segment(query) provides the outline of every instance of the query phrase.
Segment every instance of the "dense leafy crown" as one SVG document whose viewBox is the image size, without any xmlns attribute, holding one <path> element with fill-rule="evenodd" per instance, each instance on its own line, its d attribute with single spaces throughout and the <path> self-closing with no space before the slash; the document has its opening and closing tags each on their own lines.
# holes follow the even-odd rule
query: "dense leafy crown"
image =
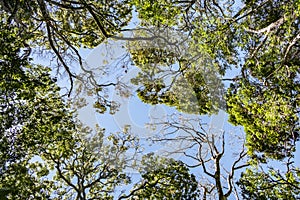
<svg viewBox="0 0 300 200">
<path fill-rule="evenodd" d="M 193 0 L 184 1 L 168 0 L 18 0 L 0 0 L 0 190 L 0 199 L 183 199 L 212 198 L 226 199 L 240 192 L 245 199 L 299 199 L 299 169 L 293 161 L 299 134 L 300 71 L 299 50 L 300 0 L 245 0 L 241 1 Z M 116 83 L 100 84 L 95 75 L 97 69 L 89 70 L 79 52 L 80 48 L 93 48 L 111 39 L 119 39 L 129 41 L 124 46 L 128 51 L 128 58 L 140 71 L 130 82 L 136 86 L 136 94 L 143 102 L 154 105 L 164 104 L 186 114 L 209 115 L 221 110 L 226 111 L 232 124 L 243 126 L 245 134 L 245 145 L 229 170 L 222 168 L 221 160 L 225 152 L 225 138 L 230 137 L 224 132 L 219 142 L 203 128 L 202 124 L 192 118 L 184 119 L 183 115 L 171 116 L 172 120 L 159 123 L 164 131 L 169 131 L 161 141 L 184 141 L 193 144 L 178 150 L 189 159 L 196 160 L 195 167 L 213 183 L 203 186 L 202 182 L 197 183 L 196 178 L 182 161 L 158 157 L 148 154 L 141 158 L 139 140 L 130 133 L 129 126 L 115 134 L 107 134 L 104 129 L 91 130 L 79 122 L 73 108 L 77 106 L 73 88 L 75 80 L 80 84 L 78 88 L 85 88 L 91 96 L 97 98 L 94 108 L 102 114 L 110 108 L 111 113 L 117 112 L 117 103 L 112 101 L 105 93 L 105 87 L 126 88 L 118 79 Z M 57 85 L 52 73 L 67 75 L 68 100 Z M 136 161 L 140 165 L 138 182 L 131 181 L 126 169 L 136 169 Z M 48 68 L 35 63 L 37 56 L 50 57 Z M 286 167 L 278 170 L 268 166 L 272 158 Z M 236 184 L 234 178 L 237 171 L 248 166 Z M 117 195 L 118 187 L 133 187 Z M 108 72 L 99 67 L 99 71 L 104 74 Z M 236 189 L 236 185 L 241 187 L 240 191 Z M 212 167 L 208 167 L 208 163 L 213 163 Z M 172 138 L 173 133 L 179 134 Z"/>
</svg>

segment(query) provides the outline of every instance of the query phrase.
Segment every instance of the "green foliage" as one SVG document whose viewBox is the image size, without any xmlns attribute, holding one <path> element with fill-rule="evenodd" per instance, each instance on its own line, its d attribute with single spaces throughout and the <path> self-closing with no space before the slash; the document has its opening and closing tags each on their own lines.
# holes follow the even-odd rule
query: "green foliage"
<svg viewBox="0 0 300 200">
<path fill-rule="evenodd" d="M 194 52 L 193 47 L 186 49 L 184 45 L 180 46 L 175 42 L 170 45 L 170 41 L 183 39 L 176 35 L 175 31 L 162 30 L 158 29 L 158 36 L 154 33 L 154 40 L 146 41 L 133 42 L 128 45 L 131 53 L 132 60 L 135 64 L 141 70 L 136 77 L 132 78 L 131 81 L 134 85 L 140 86 L 137 92 L 138 97 L 145 103 L 154 104 L 163 104 L 174 107 L 178 110 L 183 112 L 195 114 L 208 114 L 215 113 L 219 108 L 223 108 L 223 85 L 220 80 L 218 70 L 210 60 L 205 53 Z M 151 33 L 144 31 L 140 31 L 139 34 L 145 37 L 152 37 Z M 182 48 L 181 52 L 178 51 Z M 195 56 L 192 55 L 199 53 Z"/>
<path fill-rule="evenodd" d="M 180 161 L 176 161 L 172 159 L 163 159 L 149 154 L 144 157 L 142 163 L 143 168 L 141 169 L 141 173 L 142 179 L 141 183 L 135 185 L 132 190 L 132 194 L 131 199 L 190 199 L 198 199 L 199 195 L 199 191 L 197 182 L 194 175 L 189 173 L 187 166 Z"/>
<path fill-rule="evenodd" d="M 128 133 L 111 134 L 108 138 L 108 140 L 104 137 L 105 130 L 98 128 L 97 133 L 92 135 L 90 129 L 82 127 L 79 123 L 76 130 L 79 131 L 73 135 L 77 138 L 76 142 L 72 147 L 72 157 L 65 158 L 60 156 L 56 157 L 50 152 L 45 154 L 43 158 L 48 162 L 43 164 L 45 167 L 54 169 L 55 174 L 52 180 L 50 179 L 54 184 L 52 190 L 54 192 L 53 199 L 74 199 L 78 198 L 85 199 L 96 198 L 109 199 L 113 199 L 114 195 L 114 190 L 116 186 L 125 185 L 131 182 L 124 170 L 130 163 L 128 161 L 134 158 L 128 154 L 127 151 L 138 148 L 136 139 Z M 47 176 L 41 176 L 42 178 L 49 179 Z"/>
<path fill-rule="evenodd" d="M 151 104 L 163 104 L 174 107 L 180 111 L 188 113 L 199 114 L 210 114 L 215 112 L 220 104 L 222 97 L 218 91 L 223 88 L 218 88 L 218 85 L 212 85 L 213 82 L 208 82 L 211 80 L 205 80 L 203 73 L 199 70 L 192 67 L 191 68 L 176 72 L 175 69 L 173 74 L 167 78 L 169 79 L 164 79 L 170 71 L 166 68 L 159 71 L 159 72 L 152 76 L 149 71 L 140 72 L 136 77 L 131 80 L 134 84 L 142 86 L 137 90 L 137 95 L 143 102 Z M 212 80 L 219 84 L 218 80 Z"/>
<path fill-rule="evenodd" d="M 295 169 L 295 168 L 290 171 L 284 172 L 280 172 L 279 170 L 271 169 L 267 172 L 259 170 L 252 168 L 254 169 L 248 169 L 242 174 L 241 178 L 238 183 L 242 189 L 243 199 L 260 199 L 264 200 L 271 199 L 299 199 L 300 192 L 299 188 L 300 184 L 299 173 L 299 169 Z"/>
<path fill-rule="evenodd" d="M 160 48 L 153 48 L 154 39 L 151 46 L 147 45 L 139 45 L 143 49 L 130 48 L 133 61 L 141 70 L 137 77 L 131 80 L 134 84 L 139 85 L 138 95 L 144 102 L 152 104 L 162 103 L 168 105 L 175 106 L 178 110 L 189 113 L 197 110 L 201 114 L 206 114 L 222 106 L 216 105 L 214 100 L 209 93 L 214 91 L 207 80 L 218 80 L 206 78 L 209 74 L 202 72 L 194 60 L 195 56 L 204 55 L 211 60 L 209 67 L 218 69 L 216 75 L 224 75 L 227 69 L 234 67 L 240 70 L 239 75 L 231 79 L 232 83 L 227 92 L 226 102 L 229 121 L 235 125 L 242 125 L 246 133 L 246 144 L 253 163 L 262 162 L 267 162 L 269 158 L 281 160 L 292 155 L 295 150 L 295 144 L 299 139 L 299 37 L 299 27 L 300 1 L 272 1 L 248 0 L 243 2 L 242 9 L 231 5 L 232 1 L 225 1 L 222 5 L 215 1 L 209 1 L 189 2 L 185 10 L 173 15 L 174 23 L 166 23 L 170 19 L 165 19 L 165 23 L 159 23 L 156 16 L 161 12 L 154 12 L 151 4 L 143 3 L 145 12 L 139 15 L 142 25 L 146 28 L 153 29 L 153 25 L 158 27 L 162 25 L 172 30 L 179 29 L 189 36 L 184 42 L 188 45 L 189 51 L 183 51 L 179 38 L 169 37 L 161 34 L 159 39 L 167 41 L 163 44 L 156 42 Z M 193 107 L 194 100 L 190 98 L 190 94 L 197 99 L 201 109 Z M 274 193 L 273 199 L 279 198 L 286 199 L 293 196 L 282 196 L 278 193 Z M 177 7 L 181 2 L 174 2 L 170 7 Z M 254 190 L 259 183 L 255 182 L 253 186 Z M 169 78 L 168 74 L 172 74 L 174 78 Z M 170 54 L 175 58 L 170 60 Z M 179 91 L 183 91 L 183 98 Z M 276 187 L 271 184 L 270 188 Z"/>
<path fill-rule="evenodd" d="M 60 97 L 58 87 L 49 75 L 49 69 L 39 66 L 35 66 L 31 64 L 27 55 L 21 51 L 28 37 L 17 28 L 11 26 L 7 26 L 1 22 L 1 27 L 0 72 L 0 125 L 0 183 L 0 187 L 8 194 L 9 199 L 46 198 L 47 194 L 47 186 L 35 176 L 33 176 L 29 164 L 34 157 L 42 155 L 46 149 L 51 153 L 65 157 L 70 154 L 66 150 L 72 143 L 72 130 L 74 126 L 73 118 L 73 114 Z M 39 174 L 48 175 L 47 169 L 39 169 Z"/>
<path fill-rule="evenodd" d="M 61 49 L 66 50 L 72 46 L 77 47 L 85 46 L 90 47 L 94 47 L 101 43 L 106 38 L 114 34 L 119 31 L 121 27 L 125 26 L 131 18 L 131 6 L 129 5 L 127 0 L 123 1 L 105 1 L 101 0 L 97 1 L 82 1 L 78 0 L 70 2 L 64 1 L 61 2 L 57 1 L 42 0 L 44 1 L 35 1 L 7 2 L 1 4 L 1 9 L 7 13 L 8 17 L 8 23 L 12 22 L 19 25 L 22 28 L 28 33 L 33 33 L 33 44 L 40 45 L 47 47 L 52 48 L 51 41 L 57 49 L 59 45 Z"/>
<path fill-rule="evenodd" d="M 31 66 L 26 57 L 21 57 L 21 50 L 17 43 L 11 43 L 10 40 L 18 40 L 18 38 L 12 34 L 6 34 L 3 30 L 1 36 L 2 43 L 0 63 L 1 71 L 0 92 L 1 114 L 0 118 L 1 122 L 1 135 L 3 151 L 7 151 L 7 155 L 15 153 L 14 148 L 18 147 L 20 151 L 16 153 L 21 153 L 23 148 L 25 153 L 30 149 L 37 154 L 36 147 L 42 148 L 40 145 L 56 142 L 61 138 L 71 133 L 68 130 L 72 123 L 72 113 L 66 113 L 67 108 L 64 103 L 59 97 L 59 89 L 49 75 L 49 70 L 38 66 Z M 3 147 L 4 144 L 17 146 L 11 148 Z M 10 27 L 6 27 L 8 32 L 10 31 Z M 33 135 L 32 131 L 38 131 Z M 19 40 L 22 45 L 23 41 Z"/>
<path fill-rule="evenodd" d="M 233 22 L 232 24 L 228 22 L 224 19 L 213 15 L 214 14 L 209 14 L 201 13 L 200 16 L 193 20 L 192 25 L 195 28 L 190 31 L 192 31 L 191 35 L 192 41 L 189 46 L 194 49 L 193 55 L 201 54 L 205 54 L 210 60 L 214 66 L 218 68 L 218 72 L 223 76 L 228 68 L 229 69 L 234 66 L 236 67 L 240 59 L 238 55 L 238 44 L 236 41 L 236 29 Z"/>
<path fill-rule="evenodd" d="M 259 85 L 261 84 L 249 83 L 242 81 L 239 86 L 232 87 L 228 92 L 227 100 L 228 112 L 230 113 L 230 117 L 229 121 L 236 125 L 242 125 L 244 128 L 247 135 L 247 144 L 249 156 L 257 157 L 256 153 L 264 153 L 264 155 L 271 158 L 280 159 L 290 155 L 295 149 L 295 143 L 297 139 L 299 130 L 299 119 L 297 115 L 297 108 L 296 104 L 297 100 L 293 95 L 289 96 L 277 91 L 278 87 L 265 86 Z"/>
<path fill-rule="evenodd" d="M 60 95 L 60 89 L 50 75 L 51 70 L 31 63 L 32 50 L 43 53 L 51 52 L 58 61 L 58 67 L 62 66 L 69 77 L 72 90 L 74 77 L 80 79 L 72 65 L 75 59 L 83 67 L 83 61 L 77 50 L 83 47 L 92 48 L 120 32 L 131 20 L 132 8 L 136 10 L 140 23 L 135 34 L 136 40 L 127 45 L 133 62 L 140 70 L 137 76 L 130 81 L 139 87 L 137 94 L 142 101 L 151 104 L 165 104 L 183 112 L 202 115 L 215 113 L 220 109 L 225 109 L 223 98 L 224 92 L 222 80 L 228 69 L 235 67 L 239 74 L 231 79 L 232 83 L 227 92 L 226 101 L 230 122 L 244 127 L 250 163 L 268 162 L 269 158 L 280 160 L 292 155 L 295 150 L 295 144 L 299 139 L 299 108 L 300 90 L 299 31 L 300 1 L 276 0 L 272 1 L 252 0 L 245 0 L 239 9 L 231 0 L 219 2 L 220 1 L 126 0 L 111 1 L 101 0 L 89 1 L 83 0 L 63 1 L 49 0 L 27 1 L 0 1 L 0 194 L 0 199 L 83 199 L 92 198 L 113 199 L 115 187 L 130 183 L 129 177 L 123 171 L 129 163 L 127 152 L 137 151 L 139 147 L 127 128 L 124 132 L 110 135 L 106 142 L 104 129 L 93 133 L 78 122 L 74 113 Z M 161 159 L 148 155 L 144 160 L 141 172 L 142 180 L 133 187 L 129 196 L 120 196 L 124 198 L 163 199 L 197 199 L 199 193 L 195 178 L 183 163 L 170 159 Z M 266 173 L 262 170 L 250 168 L 243 173 L 239 182 L 245 199 L 299 199 L 299 169 L 293 168 L 283 173 L 273 169 Z M 117 111 L 118 103 L 100 97 L 93 107 L 100 113 L 104 113 L 109 107 L 111 115 Z M 89 75 L 88 79 L 96 86 L 91 94 L 102 95 L 102 88 Z M 214 176 L 202 168 L 208 176 Z M 231 185 L 228 195 L 233 191 Z"/>
<path fill-rule="evenodd" d="M 145 48 L 133 50 L 130 51 L 132 59 L 137 66 L 153 64 L 168 65 L 166 66 L 174 64 L 176 60 L 176 54 L 165 49 L 154 48 L 148 47 L 150 48 Z"/>
<path fill-rule="evenodd" d="M 28 50 L 29 55 L 33 50 L 36 55 L 50 58 L 47 61 L 51 62 L 52 68 L 57 70 L 58 74 L 64 72 L 68 75 L 63 78 L 67 78 L 70 84 L 68 88 L 68 96 L 70 96 L 74 88 L 74 82 L 77 78 L 83 84 L 97 86 L 97 80 L 93 79 L 94 72 L 87 70 L 82 57 L 79 52 L 79 48 L 93 48 L 120 32 L 122 28 L 128 24 L 131 18 L 132 7 L 127 0 L 114 1 L 98 0 L 79 0 L 71 1 L 43 0 L 39 1 L 32 0 L 28 1 L 0 1 L 1 21 L 6 24 L 18 28 L 24 37 L 29 37 L 30 39 L 23 43 Z M 89 76 L 86 80 L 79 75 L 78 64 L 84 72 L 89 72 Z M 109 108 L 109 101 L 102 103 Z M 103 93 L 101 93 L 100 98 L 103 98 Z"/>
<path fill-rule="evenodd" d="M 242 26 L 251 27 L 255 23 L 255 31 L 243 32 L 239 38 L 240 47 L 249 55 L 245 59 L 245 63 L 242 69 L 243 78 L 232 85 L 228 92 L 227 104 L 231 122 L 236 125 L 242 125 L 245 129 L 247 136 L 247 143 L 249 150 L 249 154 L 254 157 L 256 153 L 264 153 L 264 155 L 271 158 L 280 159 L 290 155 L 295 149 L 295 143 L 298 139 L 299 135 L 299 93 L 300 89 L 299 84 L 299 60 L 298 56 L 299 50 L 298 46 L 294 45 L 296 34 L 298 34 L 299 21 L 295 19 L 299 16 L 299 11 L 291 12 L 294 7 L 298 7 L 299 1 L 288 2 L 270 1 L 260 6 L 257 10 L 243 21 Z M 246 6 L 251 6 L 260 5 L 260 1 L 247 1 Z M 262 32 L 256 34 L 256 29 Z M 265 29 L 267 27 L 271 28 Z"/>
<path fill-rule="evenodd" d="M 181 17 L 182 14 L 187 6 L 185 3 L 179 3 L 173 0 L 160 0 L 156 1 L 152 0 L 132 0 L 130 4 L 134 5 L 139 18 L 143 20 L 142 24 L 144 24 L 148 23 L 155 26 L 165 25 L 174 26 Z"/>
<path fill-rule="evenodd" d="M 32 163 L 28 161 L 24 161 L 14 164 L 10 164 L 7 168 L 5 172 L 1 177 L 1 181 L 0 188 L 5 191 L 5 195 L 6 199 L 31 199 L 29 198 L 38 199 L 49 199 L 51 189 L 51 185 L 48 181 L 44 181 L 40 179 L 41 178 L 34 175 L 33 174 L 35 171 L 41 174 L 47 175 L 47 169 L 43 168 L 38 170 L 35 165 Z"/>
</svg>

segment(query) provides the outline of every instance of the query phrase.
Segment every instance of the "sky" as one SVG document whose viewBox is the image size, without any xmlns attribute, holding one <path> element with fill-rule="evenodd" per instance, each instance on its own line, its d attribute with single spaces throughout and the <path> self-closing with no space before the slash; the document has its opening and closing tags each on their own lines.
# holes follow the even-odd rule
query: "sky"
<svg viewBox="0 0 300 200">
<path fill-rule="evenodd" d="M 97 113 L 93 107 L 94 98 L 86 96 L 85 97 L 88 103 L 87 106 L 79 110 L 79 117 L 81 121 L 90 126 L 93 127 L 98 123 L 101 127 L 105 127 L 107 133 L 113 133 L 122 130 L 124 125 L 131 124 L 131 129 L 133 134 L 138 136 L 145 148 L 145 154 L 151 152 L 155 152 L 160 155 L 172 148 L 176 149 L 183 143 L 176 143 L 160 145 L 158 144 L 152 144 L 146 139 L 150 136 L 158 133 L 144 126 L 148 123 L 156 121 L 158 119 L 162 120 L 166 119 L 166 115 L 175 114 L 179 115 L 180 113 L 174 108 L 163 105 L 156 105 L 152 106 L 144 103 L 136 96 L 135 92 L 131 93 L 134 94 L 128 98 L 120 97 L 117 90 L 112 90 L 107 91 L 111 99 L 121 103 L 119 110 L 115 115 Z M 80 50 L 86 62 L 86 67 L 92 69 L 100 68 L 109 71 L 109 73 L 103 75 L 99 74 L 99 83 L 106 83 L 112 81 L 119 81 L 130 84 L 130 79 L 134 77 L 139 70 L 134 66 L 128 66 L 124 69 L 118 61 L 122 60 L 127 54 L 124 41 L 118 41 L 110 40 L 106 43 L 100 45 L 93 50 Z M 244 133 L 243 128 L 239 126 L 235 127 L 227 122 L 228 116 L 222 109 L 218 114 L 209 116 L 205 115 L 200 117 L 202 121 L 208 124 L 209 129 L 212 133 L 218 131 L 224 130 L 226 133 L 226 153 L 222 161 L 226 169 L 229 168 L 234 160 L 234 153 L 241 148 L 241 144 L 236 139 L 237 135 L 243 137 L 244 137 Z M 295 165 L 299 167 L 300 165 L 300 156 L 299 152 L 300 144 L 298 141 L 297 146 L 298 151 L 295 154 Z M 238 70 L 231 70 L 226 73 L 225 77 L 230 78 L 235 76 Z M 172 158 L 180 159 L 189 162 L 182 154 L 178 155 L 173 154 Z M 191 171 L 199 177 L 204 173 L 199 168 Z M 283 168 L 276 162 L 271 162 L 273 165 L 278 167 L 279 170 Z M 195 117 L 199 118 L 199 116 L 182 114 L 186 117 Z M 137 22 L 136 20 L 128 27 L 134 27 Z M 133 85 L 132 91 L 136 89 Z M 123 73 L 125 69 L 127 73 Z"/>
<path fill-rule="evenodd" d="M 96 113 L 93 107 L 94 98 L 90 97 L 87 97 L 88 105 L 79 111 L 79 117 L 83 122 L 92 127 L 96 124 L 106 128 L 107 133 L 112 133 L 122 130 L 124 125 L 130 124 L 131 126 L 132 133 L 140 138 L 142 144 L 145 148 L 144 154 L 151 152 L 155 152 L 159 155 L 163 155 L 167 151 L 178 148 L 186 144 L 178 143 L 164 144 L 162 145 L 149 143 L 148 137 L 158 133 L 157 131 L 154 131 L 144 126 L 148 123 L 156 121 L 158 119 L 162 120 L 166 119 L 166 115 L 175 114 L 180 115 L 180 113 L 174 108 L 159 104 L 152 106 L 144 103 L 136 96 L 134 91 L 132 96 L 128 98 L 120 97 L 116 90 L 110 90 L 109 93 L 111 100 L 115 100 L 121 104 L 118 112 L 113 115 Z M 124 42 L 109 40 L 109 44 L 101 45 L 87 54 L 85 59 L 88 67 L 93 68 L 102 67 L 108 69 L 111 73 L 99 77 L 99 83 L 106 83 L 112 80 L 118 80 L 130 85 L 130 79 L 134 77 L 139 70 L 133 66 L 129 67 L 126 74 L 115 61 L 119 58 L 124 58 L 127 52 L 125 48 L 123 48 Z M 221 110 L 218 114 L 209 116 L 199 116 L 183 114 L 186 117 L 193 117 L 200 118 L 203 122 L 208 124 L 209 130 L 213 133 L 223 130 L 226 132 L 226 138 L 225 155 L 222 159 L 222 163 L 225 168 L 230 169 L 231 165 L 234 161 L 235 153 L 241 149 L 242 143 L 236 138 L 239 136 L 244 137 L 244 132 L 242 127 L 240 126 L 235 127 L 227 122 L 228 118 L 227 113 Z M 300 145 L 298 141 L 297 146 L 298 151 L 295 154 L 295 165 L 299 167 L 300 165 L 300 158 L 299 151 Z M 172 154 L 170 157 L 192 163 L 181 154 Z M 200 167 L 190 170 L 199 178 L 204 174 Z M 226 78 L 230 77 L 234 77 L 237 71 L 231 70 L 225 76 Z M 271 164 L 279 169 L 284 169 L 278 162 L 274 161 L 269 163 Z M 139 176 L 133 171 L 128 171 L 137 177 L 132 180 L 138 180 Z M 124 189 L 130 189 L 129 185 Z M 118 191 L 123 190 L 124 188 L 120 188 Z"/>
<path fill-rule="evenodd" d="M 156 105 L 151 105 L 143 103 L 132 91 L 133 95 L 128 98 L 120 97 L 115 89 L 109 92 L 112 100 L 120 102 L 120 107 L 118 112 L 113 115 L 107 114 L 97 114 L 93 108 L 93 97 L 87 97 L 88 105 L 79 111 L 79 116 L 81 120 L 89 126 L 93 126 L 98 123 L 100 126 L 105 127 L 108 132 L 121 131 L 124 125 L 130 124 L 132 129 L 133 134 L 138 134 L 139 137 L 146 138 L 153 133 L 149 129 L 145 128 L 145 124 L 155 120 L 165 118 L 167 114 L 178 113 L 181 113 L 175 109 L 162 104 Z M 103 67 L 103 59 L 107 61 L 107 66 L 115 67 L 110 62 L 114 63 L 118 57 L 123 57 L 122 55 L 126 54 L 126 50 L 121 47 L 125 45 L 121 42 L 111 41 L 112 44 L 108 47 L 105 45 L 100 45 L 95 49 L 86 57 L 86 61 L 89 68 Z M 119 75 L 117 70 L 108 76 L 99 77 L 100 83 L 106 83 L 115 79 L 117 76 L 119 80 L 132 86 L 134 91 L 137 87 L 130 84 L 130 79 L 134 77 L 140 69 L 133 67 L 124 75 Z M 227 117 L 226 113 L 224 111 L 220 111 L 217 115 L 207 116 L 202 117 L 203 120 L 216 130 L 220 130 L 224 128 Z M 112 56 L 110 58 L 106 55 Z M 195 114 L 193 117 L 197 117 Z"/>
<path fill-rule="evenodd" d="M 117 90 L 111 90 L 107 91 L 111 100 L 119 101 L 121 106 L 117 114 L 111 115 L 109 113 L 101 114 L 97 113 L 93 107 L 94 98 L 87 95 L 82 96 L 87 100 L 87 106 L 78 110 L 79 119 L 88 126 L 93 127 L 97 124 L 105 128 L 107 133 L 114 133 L 123 129 L 124 125 L 131 124 L 132 133 L 140 138 L 142 143 L 145 148 L 144 154 L 151 152 L 155 152 L 160 156 L 167 151 L 181 147 L 182 143 L 172 143 L 162 145 L 149 143 L 147 138 L 155 135 L 158 131 L 154 131 L 144 126 L 148 123 L 166 119 L 166 115 L 174 114 L 179 115 L 181 114 L 174 108 L 163 105 L 149 105 L 144 103 L 137 97 L 135 91 L 130 98 L 119 97 Z M 119 81 L 130 84 L 130 79 L 134 77 L 139 70 L 134 66 L 126 66 L 125 70 L 121 65 L 129 63 L 122 63 L 122 58 L 126 57 L 127 52 L 124 47 L 125 43 L 121 41 L 110 40 L 106 43 L 103 43 L 93 50 L 87 49 L 80 49 L 80 53 L 85 60 L 87 68 L 99 70 L 97 80 L 101 83 L 107 83 L 111 81 Z M 244 136 L 243 128 L 239 126 L 235 127 L 227 122 L 228 116 L 222 109 L 218 114 L 209 116 L 205 115 L 200 117 L 203 122 L 208 124 L 208 128 L 212 133 L 223 130 L 226 132 L 226 154 L 222 161 L 225 167 L 230 167 L 233 160 L 233 155 L 235 151 L 241 148 L 241 144 L 237 142 L 234 137 L 237 135 Z M 295 165 L 300 167 L 300 142 L 296 142 L 298 151 L 295 154 Z M 189 162 L 182 154 L 172 154 L 171 158 L 180 159 Z M 236 70 L 230 70 L 224 77 L 231 78 L 236 74 Z M 191 171 L 199 178 L 203 173 L 199 168 Z M 35 58 L 35 62 L 47 65 L 44 58 Z M 139 21 L 133 20 L 128 28 L 133 27 Z M 199 116 L 182 114 L 185 117 L 194 117 L 199 118 Z M 100 69 L 110 72 L 107 74 L 102 74 Z M 63 80 L 59 85 L 67 85 Z M 137 88 L 133 86 L 132 91 Z M 136 19 L 136 13 L 133 17 Z M 117 62 L 121 60 L 121 63 Z M 275 161 L 273 164 L 276 165 Z M 131 170 L 130 172 L 134 174 Z"/>
<path fill-rule="evenodd" d="M 144 148 L 143 154 L 154 152 L 158 155 L 162 155 L 173 149 L 182 148 L 183 143 L 179 142 L 177 143 L 157 144 L 153 144 L 146 139 L 159 133 L 144 126 L 148 123 L 165 119 L 168 114 L 180 113 L 174 108 L 163 105 L 153 105 L 153 106 L 143 103 L 133 92 L 133 96 L 128 98 L 120 97 L 114 89 L 109 92 L 111 99 L 120 102 L 120 106 L 119 111 L 112 115 L 108 113 L 102 114 L 96 113 L 93 107 L 94 98 L 86 96 L 88 105 L 78 111 L 80 120 L 89 126 L 93 127 L 97 124 L 106 129 L 106 133 L 113 133 L 122 130 L 125 125 L 130 124 L 131 128 L 133 134 L 139 137 Z M 86 60 L 87 68 L 95 68 L 109 66 L 115 68 L 114 64 L 116 59 L 125 57 L 123 55 L 127 53 L 125 49 L 121 47 L 124 46 L 124 42 L 110 41 L 111 45 L 100 45 L 86 56 Z M 106 83 L 110 81 L 118 79 L 121 81 L 130 85 L 130 79 L 134 77 L 139 70 L 135 67 L 131 67 L 128 72 L 119 74 L 118 70 L 114 69 L 110 70 L 112 74 L 101 76 L 99 76 L 99 83 Z M 226 128 L 225 122 L 227 117 L 225 111 L 221 111 L 216 115 L 201 117 L 207 123 L 215 130 L 220 130 Z M 131 173 L 133 177 L 133 182 L 137 182 L 140 177 L 138 173 L 130 169 L 127 172 Z M 182 160 L 186 160 L 182 154 L 173 154 L 169 157 Z M 132 185 L 116 189 L 116 198 L 121 190 L 129 190 Z M 196 175 L 201 176 L 202 172 L 197 169 L 191 171 Z M 194 118 L 199 116 L 193 115 Z"/>
</svg>

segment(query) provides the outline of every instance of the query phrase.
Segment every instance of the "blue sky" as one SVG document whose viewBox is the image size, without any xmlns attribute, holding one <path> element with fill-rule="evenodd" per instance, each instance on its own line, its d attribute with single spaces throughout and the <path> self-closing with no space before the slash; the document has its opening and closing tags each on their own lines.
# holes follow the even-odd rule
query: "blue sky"
<svg viewBox="0 0 300 200">
<path fill-rule="evenodd" d="M 119 97 L 116 90 L 108 90 L 111 99 L 119 101 L 121 105 L 120 110 L 115 115 L 105 114 L 99 114 L 95 112 L 92 105 L 95 100 L 91 97 L 85 96 L 89 105 L 79 110 L 79 117 L 83 122 L 92 127 L 98 124 L 102 127 L 106 128 L 107 133 L 113 133 L 122 130 L 124 125 L 130 124 L 131 126 L 132 133 L 140 137 L 145 149 L 145 153 L 152 152 L 152 151 L 157 152 L 161 155 L 164 150 L 168 150 L 171 146 L 158 144 L 150 145 L 149 141 L 146 140 L 147 137 L 157 133 L 145 127 L 145 124 L 152 122 L 155 118 L 164 119 L 166 115 L 174 113 L 180 114 L 176 109 L 163 105 L 157 105 L 153 106 L 143 103 L 133 92 L 133 96 L 126 98 Z M 126 83 L 130 84 L 130 79 L 134 77 L 138 70 L 135 66 L 128 66 L 127 72 L 126 74 L 117 61 L 126 56 L 125 42 L 117 41 L 109 40 L 107 44 L 102 44 L 93 50 L 80 50 L 87 63 L 87 66 L 91 68 L 102 68 L 110 72 L 103 75 L 99 74 L 99 83 L 107 83 L 107 82 L 120 80 Z M 235 137 L 238 135 L 242 137 L 245 135 L 242 127 L 235 127 L 227 122 L 228 116 L 224 111 L 220 111 L 217 115 L 207 116 L 197 116 L 215 130 L 224 130 L 226 133 L 226 153 L 222 161 L 226 169 L 230 167 L 234 157 L 233 155 L 241 148 L 241 144 Z M 297 147 L 298 151 L 295 154 L 295 165 L 299 167 L 300 165 L 300 157 L 299 153 L 300 143 L 297 141 Z M 225 78 L 231 78 L 235 76 L 238 70 L 231 70 L 226 73 Z M 191 171 L 199 177 L 204 173 L 198 168 Z M 189 162 L 183 155 L 173 155 L 173 157 Z M 276 162 L 271 162 L 275 166 L 277 165 L 279 170 L 283 168 Z M 136 20 L 128 27 L 134 27 L 137 22 Z M 184 114 L 185 117 L 189 117 L 189 115 Z M 174 143 L 172 147 L 177 146 Z"/>
<path fill-rule="evenodd" d="M 166 115 L 174 113 L 180 114 L 176 109 L 163 105 L 157 105 L 153 106 L 143 103 L 133 92 L 133 96 L 126 98 L 118 96 L 116 90 L 110 90 L 109 93 L 112 99 L 120 102 L 121 104 L 120 111 L 113 115 L 107 114 L 100 114 L 96 113 L 92 106 L 94 99 L 90 97 L 86 98 L 89 103 L 88 106 L 79 111 L 79 118 L 88 125 L 93 126 L 97 123 L 102 127 L 106 128 L 107 133 L 112 133 L 123 129 L 123 126 L 127 124 L 131 125 L 132 133 L 140 137 L 145 149 L 145 153 L 152 152 L 157 152 L 160 156 L 163 151 L 171 147 L 167 145 L 160 145 L 158 144 L 150 145 L 149 141 L 143 139 L 155 134 L 144 125 L 156 119 L 154 118 L 164 119 Z M 116 65 L 116 59 L 121 58 L 126 54 L 126 50 L 121 46 L 125 46 L 123 42 L 118 42 L 110 41 L 112 45 L 101 45 L 92 51 L 85 54 L 87 63 L 91 68 L 109 66 L 111 74 L 99 76 L 99 82 L 104 83 L 114 80 L 121 80 L 126 83 L 130 84 L 130 79 L 134 77 L 137 73 L 138 69 L 133 66 L 130 66 L 126 74 L 121 68 Z M 217 115 L 205 116 L 196 116 L 215 130 L 224 130 L 226 133 L 226 153 L 222 160 L 224 166 L 225 166 L 228 170 L 234 160 L 234 154 L 241 149 L 241 142 L 234 137 L 240 136 L 244 137 L 243 127 L 235 127 L 227 122 L 228 116 L 224 111 L 220 111 Z M 224 77 L 229 78 L 236 76 L 236 70 L 230 70 Z M 203 174 L 201 169 L 198 168 L 191 171 L 200 178 Z M 300 165 L 300 161 L 299 150 L 295 154 L 296 167 Z M 172 157 L 189 162 L 183 155 L 172 155 Z M 276 162 L 270 162 L 279 169 L 284 169 Z M 186 117 L 195 117 L 195 115 L 182 114 Z M 297 150 L 300 146 L 299 141 L 297 144 Z M 174 143 L 172 147 L 176 146 Z"/>
</svg>

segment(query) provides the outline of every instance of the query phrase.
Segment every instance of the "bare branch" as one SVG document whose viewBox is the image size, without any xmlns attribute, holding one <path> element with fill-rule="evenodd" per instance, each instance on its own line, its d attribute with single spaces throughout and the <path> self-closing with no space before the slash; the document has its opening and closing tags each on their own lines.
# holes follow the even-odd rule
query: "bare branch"
<svg viewBox="0 0 300 200">
<path fill-rule="evenodd" d="M 228 190 L 225 194 L 224 196 L 227 197 L 231 194 L 233 189 L 234 189 L 233 180 L 234 174 L 236 170 L 249 166 L 249 164 L 245 163 L 247 164 L 241 165 L 237 167 L 235 166 L 248 154 L 245 152 L 245 148 L 243 144 L 242 150 L 239 154 L 238 158 L 235 160 L 231 167 L 231 171 L 227 178 Z"/>
</svg>

